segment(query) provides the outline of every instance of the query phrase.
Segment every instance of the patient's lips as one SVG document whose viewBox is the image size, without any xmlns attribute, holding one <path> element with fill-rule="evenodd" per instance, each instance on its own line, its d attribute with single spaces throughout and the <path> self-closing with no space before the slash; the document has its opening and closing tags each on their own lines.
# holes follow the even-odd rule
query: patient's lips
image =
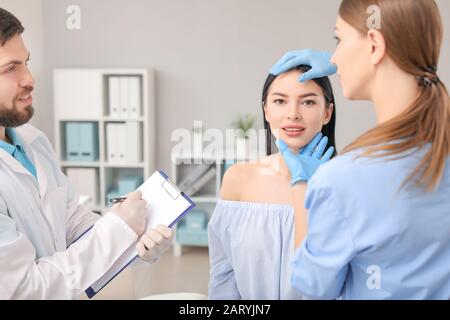
<svg viewBox="0 0 450 320">
<path fill-rule="evenodd" d="M 292 137 L 297 137 L 302 135 L 305 131 L 305 127 L 304 127 L 300 125 L 288 125 L 283 127 L 282 128 L 283 131 L 287 136 Z"/>
</svg>

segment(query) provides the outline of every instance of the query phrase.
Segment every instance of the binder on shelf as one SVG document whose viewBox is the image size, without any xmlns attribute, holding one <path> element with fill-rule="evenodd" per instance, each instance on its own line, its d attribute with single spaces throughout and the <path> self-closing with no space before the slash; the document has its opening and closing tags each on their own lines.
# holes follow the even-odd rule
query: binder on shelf
<svg viewBox="0 0 450 320">
<path fill-rule="evenodd" d="M 109 95 L 109 116 L 112 118 L 120 118 L 120 105 L 121 101 L 120 92 L 120 78 L 116 76 L 110 76 L 108 79 L 109 91 L 108 89 Z"/>
<path fill-rule="evenodd" d="M 141 78 L 136 76 L 133 76 L 128 78 L 128 98 L 129 102 L 128 104 L 129 108 L 128 117 L 130 119 L 136 119 L 140 117 L 141 115 L 142 96 L 141 83 Z"/>
<path fill-rule="evenodd" d="M 124 125 L 126 129 L 125 136 L 126 141 L 123 146 L 125 150 L 125 158 L 124 160 L 128 163 L 140 163 L 142 160 L 142 146 L 143 148 L 141 137 L 141 131 L 140 133 L 141 124 L 138 122 L 128 122 Z"/>
<path fill-rule="evenodd" d="M 128 144 L 126 125 L 125 123 L 117 123 L 115 129 L 116 127 L 116 132 L 115 136 L 117 141 L 116 147 L 117 153 L 117 158 L 116 158 L 119 163 L 126 163 L 127 149 L 127 142 Z"/>
<path fill-rule="evenodd" d="M 98 124 L 94 122 L 67 122 L 65 126 L 66 155 L 66 160 L 76 162 L 92 162 L 98 160 Z"/>
<path fill-rule="evenodd" d="M 191 173 L 186 176 L 179 184 L 181 189 L 184 190 L 188 188 L 192 185 L 203 175 L 212 167 L 216 165 L 214 164 L 208 164 L 202 163 L 204 164 L 196 165 L 195 169 L 193 169 Z"/>
<path fill-rule="evenodd" d="M 97 161 L 98 159 L 98 127 L 97 123 L 91 122 L 84 122 L 78 123 L 80 154 L 79 161 Z"/>
<path fill-rule="evenodd" d="M 141 163 L 143 155 L 142 152 L 142 146 L 141 123 L 137 122 L 128 122 L 124 123 L 107 123 L 106 128 L 106 132 L 107 158 L 110 163 L 131 164 Z"/>
<path fill-rule="evenodd" d="M 198 179 L 186 190 L 186 194 L 192 196 L 194 195 L 202 188 L 212 179 L 216 176 L 216 171 L 214 166 L 213 166 L 204 174 Z"/>
<path fill-rule="evenodd" d="M 80 161 L 81 157 L 80 152 L 80 145 L 79 132 L 78 123 L 74 122 L 65 122 L 65 128 L 63 131 L 65 135 L 66 152 L 65 157 L 66 161 L 74 161 L 72 162 Z"/>
<path fill-rule="evenodd" d="M 106 143 L 107 161 L 112 162 L 117 162 L 118 160 L 118 156 L 117 143 L 118 141 L 116 137 L 117 130 L 116 129 L 117 124 L 115 123 L 107 123 L 106 126 Z"/>
<path fill-rule="evenodd" d="M 120 84 L 120 116 L 123 120 L 124 119 L 128 118 L 129 108 L 129 102 L 128 83 L 128 79 L 129 77 L 122 76 L 119 78 Z"/>
</svg>

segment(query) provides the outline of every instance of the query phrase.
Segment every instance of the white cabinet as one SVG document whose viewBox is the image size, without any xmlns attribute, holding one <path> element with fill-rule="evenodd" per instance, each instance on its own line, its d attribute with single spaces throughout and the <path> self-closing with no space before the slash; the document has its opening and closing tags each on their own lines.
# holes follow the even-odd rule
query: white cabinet
<svg viewBox="0 0 450 320">
<path fill-rule="evenodd" d="M 208 221 L 215 207 L 219 193 L 222 179 L 222 165 L 220 159 L 203 159 L 200 162 L 195 156 L 185 155 L 180 155 L 172 154 L 172 180 L 195 202 L 196 208 L 189 214 L 192 215 L 196 210 L 204 213 Z M 207 221 L 197 233 L 196 238 L 191 241 L 187 244 L 179 240 L 178 229 L 184 225 L 182 220 L 176 227 L 173 249 L 174 256 L 181 256 L 183 245 L 188 245 L 203 246 L 207 246 L 207 232 L 206 227 Z M 183 187 L 183 183 L 191 179 L 192 175 L 196 176 L 192 182 L 197 182 L 206 176 L 210 177 L 207 182 L 203 183 L 200 188 L 191 188 L 192 183 Z M 202 174 L 199 176 L 195 173 Z M 195 192 L 193 195 L 191 192 Z"/>
<path fill-rule="evenodd" d="M 89 70 L 78 70 L 71 69 L 67 70 L 55 70 L 54 75 L 54 94 L 55 116 L 60 119 L 83 119 L 87 120 L 94 119 L 100 119 L 102 116 L 102 111 L 104 88 L 102 73 Z"/>
<path fill-rule="evenodd" d="M 104 212 L 109 205 L 108 201 L 111 196 L 117 196 L 122 191 L 117 187 L 126 185 L 130 187 L 150 176 L 155 171 L 155 95 L 154 72 L 144 69 L 56 69 L 54 73 L 54 97 L 56 149 L 63 171 L 69 174 L 72 181 L 80 188 L 79 193 L 94 198 L 96 212 Z M 71 147 L 79 145 L 84 145 L 87 140 L 98 148 L 95 158 L 82 162 L 83 157 L 70 159 L 67 151 L 68 143 Z M 82 125 L 78 126 L 78 135 L 68 136 L 67 131 L 76 125 L 90 123 L 90 128 L 95 128 L 94 137 L 91 132 L 87 133 Z M 95 180 L 95 186 L 87 186 L 84 180 L 87 174 L 89 178 L 89 185 Z M 112 153 L 118 158 L 112 158 Z M 81 168 L 90 170 L 77 170 Z M 119 109 L 114 111 L 115 106 Z"/>
<path fill-rule="evenodd" d="M 245 147 L 249 150 L 244 155 L 240 155 L 233 150 L 224 150 L 223 154 L 219 155 L 200 150 L 197 152 L 190 152 L 174 150 L 171 155 L 172 161 L 172 179 L 196 204 L 196 208 L 187 216 L 184 219 L 191 217 L 195 211 L 200 211 L 206 214 L 207 218 L 206 225 L 216 206 L 220 193 L 223 177 L 227 169 L 236 163 L 247 161 L 252 161 L 265 156 L 265 149 L 259 149 L 255 146 L 249 146 Z M 182 237 L 183 241 L 178 241 L 179 228 L 183 221 L 177 224 L 173 250 L 174 256 L 181 256 L 183 245 L 192 246 L 207 246 L 207 240 L 205 243 L 203 234 L 192 232 L 187 234 L 193 238 Z M 213 174 L 211 179 L 202 179 L 202 177 L 210 175 L 211 170 Z M 190 195 L 190 191 L 195 193 Z M 187 240 L 187 244 L 182 242 Z M 183 235 L 187 233 L 183 231 Z"/>
</svg>

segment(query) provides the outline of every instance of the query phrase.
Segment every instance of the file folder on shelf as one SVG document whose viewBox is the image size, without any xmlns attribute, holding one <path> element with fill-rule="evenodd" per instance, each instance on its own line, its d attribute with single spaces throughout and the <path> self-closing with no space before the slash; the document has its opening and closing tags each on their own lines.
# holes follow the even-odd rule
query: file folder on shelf
<svg viewBox="0 0 450 320">
<path fill-rule="evenodd" d="M 111 118 L 120 118 L 120 105 L 121 101 L 120 94 L 120 78 L 116 76 L 110 76 L 108 79 L 109 88 L 108 93 L 109 91 L 109 114 Z"/>
<path fill-rule="evenodd" d="M 142 94 L 141 85 L 141 78 L 139 77 L 129 77 L 128 80 L 128 93 L 129 107 L 128 118 L 131 119 L 138 119 L 141 115 Z"/>
</svg>

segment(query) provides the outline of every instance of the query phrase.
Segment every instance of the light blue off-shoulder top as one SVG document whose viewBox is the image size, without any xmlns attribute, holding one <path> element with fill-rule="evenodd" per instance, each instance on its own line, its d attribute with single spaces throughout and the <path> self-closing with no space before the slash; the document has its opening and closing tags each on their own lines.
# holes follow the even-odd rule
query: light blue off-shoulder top
<svg viewBox="0 0 450 320">
<path fill-rule="evenodd" d="M 291 260 L 294 254 L 294 208 L 290 205 L 228 201 L 219 199 L 208 226 L 210 263 L 209 299 L 249 299 L 274 300 L 301 299 L 302 297 L 291 285 Z"/>
</svg>

